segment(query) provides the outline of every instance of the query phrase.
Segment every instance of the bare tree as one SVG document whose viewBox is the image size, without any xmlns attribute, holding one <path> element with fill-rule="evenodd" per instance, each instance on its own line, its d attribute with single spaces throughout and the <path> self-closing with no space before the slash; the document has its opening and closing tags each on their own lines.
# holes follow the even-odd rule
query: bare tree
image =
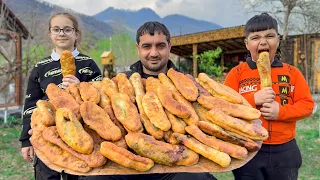
<svg viewBox="0 0 320 180">
<path fill-rule="evenodd" d="M 302 29 L 301 26 L 304 25 L 303 30 L 304 28 L 304 33 L 310 33 L 319 32 L 320 28 L 313 28 L 319 25 L 320 12 L 318 10 L 320 6 L 320 1 L 316 0 L 240 0 L 241 4 L 250 12 L 256 12 L 260 13 L 265 12 L 272 14 L 277 20 L 282 30 L 283 38 L 285 40 L 289 33 L 290 29 L 291 33 L 296 32 L 300 29 Z"/>
<path fill-rule="evenodd" d="M 277 20 L 282 30 L 281 53 L 281 59 L 289 64 L 293 64 L 293 59 L 287 58 L 288 52 L 288 34 L 305 33 L 315 33 L 320 32 L 320 10 L 319 12 L 320 4 L 320 0 L 240 0 L 242 4 L 248 11 L 255 12 L 266 12 L 274 16 Z M 308 68 L 307 60 L 303 63 L 304 69 Z M 308 79 L 307 71 L 305 71 L 306 78 Z"/>
</svg>

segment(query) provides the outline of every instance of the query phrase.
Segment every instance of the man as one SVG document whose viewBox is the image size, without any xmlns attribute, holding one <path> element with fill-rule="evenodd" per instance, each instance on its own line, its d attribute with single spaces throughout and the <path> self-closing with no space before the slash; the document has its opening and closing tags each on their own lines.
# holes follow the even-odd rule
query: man
<svg viewBox="0 0 320 180">
<path fill-rule="evenodd" d="M 170 39 L 170 34 L 167 28 L 162 23 L 156 22 L 146 22 L 137 30 L 136 39 L 136 46 L 140 60 L 130 66 L 130 71 L 125 72 L 129 78 L 133 73 L 138 72 L 142 78 L 146 78 L 151 77 L 158 78 L 158 73 L 165 73 L 171 68 L 178 70 L 173 63 L 169 58 L 171 46 Z M 85 179 L 96 180 L 102 179 L 123 180 L 139 180 L 143 179 L 162 180 L 216 180 L 211 174 L 207 173 L 165 173 L 163 174 L 150 174 L 128 175 L 101 176 L 89 177 Z"/>
<path fill-rule="evenodd" d="M 136 47 L 140 60 L 129 67 L 131 71 L 125 72 L 128 76 L 128 77 L 135 72 L 138 72 L 141 76 L 143 78 L 153 77 L 157 78 L 159 73 L 165 73 L 171 68 L 177 69 L 169 58 L 171 46 L 170 39 L 170 34 L 167 28 L 162 24 L 158 22 L 147 22 L 137 30 L 136 39 L 136 43 L 137 41 Z"/>
</svg>

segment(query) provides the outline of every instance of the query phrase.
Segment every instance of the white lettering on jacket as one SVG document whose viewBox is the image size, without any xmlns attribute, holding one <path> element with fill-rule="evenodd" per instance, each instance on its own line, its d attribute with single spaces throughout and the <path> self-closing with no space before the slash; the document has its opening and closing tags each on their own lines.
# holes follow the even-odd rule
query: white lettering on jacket
<svg viewBox="0 0 320 180">
<path fill-rule="evenodd" d="M 248 92 L 252 92 L 257 91 L 257 85 L 249 85 L 247 86 L 246 86 L 239 88 L 239 92 L 240 94 Z"/>
<path fill-rule="evenodd" d="M 34 107 L 31 107 L 27 109 L 23 112 L 23 115 L 28 115 L 33 113 L 34 109 L 36 109 L 36 106 L 32 106 Z"/>
<path fill-rule="evenodd" d="M 86 68 L 79 69 L 78 73 L 79 71 L 79 74 L 84 74 L 89 75 L 89 76 L 93 74 L 93 71 L 88 67 L 84 67 Z"/>
<path fill-rule="evenodd" d="M 61 69 L 57 68 L 53 68 L 55 69 L 52 69 L 47 72 L 46 72 L 44 76 L 46 77 L 53 76 L 57 76 L 61 74 Z"/>
<path fill-rule="evenodd" d="M 98 76 L 91 80 L 94 81 L 102 81 L 102 76 L 100 75 Z"/>
</svg>

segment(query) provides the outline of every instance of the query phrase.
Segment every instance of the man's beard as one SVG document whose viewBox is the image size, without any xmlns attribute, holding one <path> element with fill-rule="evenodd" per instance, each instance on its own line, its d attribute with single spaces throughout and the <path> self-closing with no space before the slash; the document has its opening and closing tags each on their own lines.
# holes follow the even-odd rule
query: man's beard
<svg viewBox="0 0 320 180">
<path fill-rule="evenodd" d="M 150 71 L 155 72 L 157 72 L 163 69 L 166 65 L 166 63 L 162 64 L 162 61 L 158 66 L 158 64 L 154 66 L 150 65 L 152 66 L 146 65 L 145 64 L 145 68 Z"/>
</svg>

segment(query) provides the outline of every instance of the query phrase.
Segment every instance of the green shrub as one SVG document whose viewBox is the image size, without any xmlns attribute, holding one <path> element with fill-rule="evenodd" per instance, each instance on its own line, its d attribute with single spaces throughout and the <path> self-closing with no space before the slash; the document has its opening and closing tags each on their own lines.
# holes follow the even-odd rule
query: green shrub
<svg viewBox="0 0 320 180">
<path fill-rule="evenodd" d="M 210 76 L 220 77 L 223 75 L 223 71 L 227 68 L 221 66 L 220 63 L 220 54 L 222 53 L 222 49 L 218 47 L 216 50 L 212 50 L 206 51 L 199 55 L 195 55 L 195 56 L 198 60 L 198 72 L 200 73 L 202 72 L 207 74 Z"/>
</svg>

